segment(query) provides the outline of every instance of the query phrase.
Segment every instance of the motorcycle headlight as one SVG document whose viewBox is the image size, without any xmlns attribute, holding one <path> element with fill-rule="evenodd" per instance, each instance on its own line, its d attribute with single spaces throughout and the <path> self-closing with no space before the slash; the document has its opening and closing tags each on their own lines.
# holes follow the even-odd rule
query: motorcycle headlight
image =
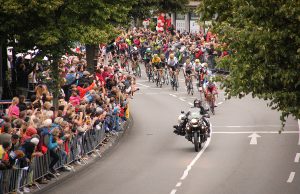
<svg viewBox="0 0 300 194">
<path fill-rule="evenodd" d="M 192 120 L 191 118 L 190 125 L 193 127 L 198 127 L 199 123 L 197 119 L 193 118 Z"/>
</svg>

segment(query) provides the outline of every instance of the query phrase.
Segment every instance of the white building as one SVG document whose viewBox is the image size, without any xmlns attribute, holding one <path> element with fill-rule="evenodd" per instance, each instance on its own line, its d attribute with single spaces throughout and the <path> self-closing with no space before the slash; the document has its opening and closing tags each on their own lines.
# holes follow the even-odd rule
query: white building
<svg viewBox="0 0 300 194">
<path fill-rule="evenodd" d="M 175 27 L 175 29 L 180 31 L 181 32 L 189 32 L 193 33 L 195 32 L 199 32 L 204 28 L 198 24 L 199 19 L 199 15 L 196 14 L 195 11 L 191 11 L 189 12 L 184 14 L 178 13 L 172 13 L 171 15 L 171 19 L 172 23 Z M 200 3 L 199 1 L 190 1 L 188 6 L 189 10 L 196 10 L 196 9 Z"/>
</svg>

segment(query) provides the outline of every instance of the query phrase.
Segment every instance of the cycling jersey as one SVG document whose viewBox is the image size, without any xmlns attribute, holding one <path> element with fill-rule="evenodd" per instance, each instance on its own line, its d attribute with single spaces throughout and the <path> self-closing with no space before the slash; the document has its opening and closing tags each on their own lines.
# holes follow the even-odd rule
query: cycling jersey
<svg viewBox="0 0 300 194">
<path fill-rule="evenodd" d="M 177 65 L 177 61 L 178 63 L 176 56 L 174 59 L 170 59 L 169 57 L 167 64 L 170 66 L 175 67 Z"/>
<path fill-rule="evenodd" d="M 192 64 L 193 63 L 187 63 L 189 64 L 185 63 L 184 63 L 183 67 L 185 71 L 186 74 L 192 74 L 192 72 L 194 68 Z"/>
<path fill-rule="evenodd" d="M 131 53 L 134 60 L 137 60 L 138 58 L 139 52 L 137 50 L 133 50 L 135 51 L 131 51 L 133 52 Z"/>
<path fill-rule="evenodd" d="M 152 60 L 153 65 L 154 64 L 156 64 L 161 62 L 161 59 L 158 57 L 154 58 Z"/>
</svg>

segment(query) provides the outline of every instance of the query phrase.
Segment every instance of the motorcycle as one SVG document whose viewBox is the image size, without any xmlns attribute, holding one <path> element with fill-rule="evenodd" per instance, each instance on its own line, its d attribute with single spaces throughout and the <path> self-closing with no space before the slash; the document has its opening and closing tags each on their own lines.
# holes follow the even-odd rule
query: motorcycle
<svg viewBox="0 0 300 194">
<path fill-rule="evenodd" d="M 194 145 L 195 151 L 198 152 L 202 149 L 202 144 L 206 142 L 207 141 L 208 129 L 209 126 L 206 126 L 205 121 L 204 123 L 204 118 L 209 118 L 209 114 L 201 115 L 200 115 L 199 111 L 194 112 L 190 112 L 190 111 L 186 113 L 185 114 L 183 110 L 178 118 L 178 125 L 174 126 L 174 127 L 178 133 L 175 133 L 183 136 L 184 135 L 187 140 L 192 142 Z"/>
</svg>

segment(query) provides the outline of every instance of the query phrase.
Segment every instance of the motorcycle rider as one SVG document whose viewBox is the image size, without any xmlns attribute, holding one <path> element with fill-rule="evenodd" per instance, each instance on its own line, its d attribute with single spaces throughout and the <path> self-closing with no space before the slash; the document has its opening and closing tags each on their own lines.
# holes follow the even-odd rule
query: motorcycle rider
<svg viewBox="0 0 300 194">
<path fill-rule="evenodd" d="M 200 110 L 200 115 L 204 115 L 208 115 L 208 113 L 206 109 L 202 106 L 202 102 L 200 100 L 196 99 L 194 101 L 194 107 L 199 108 Z M 209 139 L 211 130 L 210 127 L 210 123 L 207 118 L 207 117 L 204 116 L 203 119 L 203 120 L 205 124 L 208 128 L 207 132 L 208 132 L 207 136 Z"/>
<path fill-rule="evenodd" d="M 186 124 L 188 121 L 186 118 L 183 123 L 182 123 L 180 127 L 176 125 L 177 126 L 172 126 L 175 128 L 174 132 L 175 134 L 184 136 L 186 134 L 185 131 L 186 130 L 185 128 Z M 199 108 L 200 114 L 201 115 L 208 115 L 208 113 L 206 109 L 202 106 L 202 102 L 200 100 L 196 99 L 194 101 L 194 106 L 191 108 Z M 207 118 L 208 117 L 203 116 L 202 118 L 204 122 L 207 127 L 207 136 L 209 139 L 211 130 L 210 128 L 210 124 Z M 180 120 L 188 117 L 190 113 L 190 111 L 184 114 L 183 112 L 178 118 Z"/>
</svg>

